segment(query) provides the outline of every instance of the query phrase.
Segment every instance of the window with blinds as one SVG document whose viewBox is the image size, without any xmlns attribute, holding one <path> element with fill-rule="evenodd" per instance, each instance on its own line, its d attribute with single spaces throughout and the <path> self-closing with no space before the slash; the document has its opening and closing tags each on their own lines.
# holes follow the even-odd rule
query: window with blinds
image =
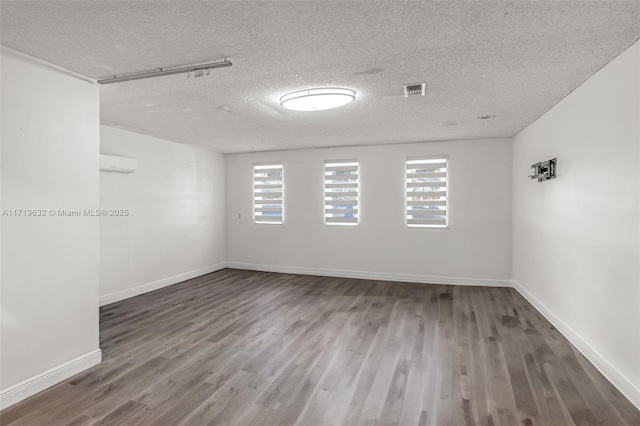
<svg viewBox="0 0 640 426">
<path fill-rule="evenodd" d="M 446 227 L 448 223 L 447 190 L 447 174 L 448 164 L 446 156 L 438 156 L 440 157 L 408 158 L 406 162 L 406 209 L 407 225 L 413 227 Z"/>
<path fill-rule="evenodd" d="M 268 164 L 254 164 L 253 168 L 254 176 L 254 222 L 268 224 L 283 224 L 283 196 L 284 192 L 283 167 L 281 163 L 270 163 Z"/>
<path fill-rule="evenodd" d="M 358 161 L 325 161 L 325 224 L 348 225 L 357 225 L 359 220 L 358 200 L 359 190 L 359 181 L 358 177 L 359 169 Z"/>
</svg>

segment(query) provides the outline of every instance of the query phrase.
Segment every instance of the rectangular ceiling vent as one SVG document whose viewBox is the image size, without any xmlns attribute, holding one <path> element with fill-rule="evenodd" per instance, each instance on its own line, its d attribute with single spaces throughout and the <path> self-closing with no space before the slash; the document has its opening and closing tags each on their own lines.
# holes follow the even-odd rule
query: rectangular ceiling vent
<svg viewBox="0 0 640 426">
<path fill-rule="evenodd" d="M 419 83 L 417 84 L 405 85 L 404 88 L 404 95 L 405 97 L 417 95 L 425 96 L 426 87 L 426 83 Z"/>
</svg>

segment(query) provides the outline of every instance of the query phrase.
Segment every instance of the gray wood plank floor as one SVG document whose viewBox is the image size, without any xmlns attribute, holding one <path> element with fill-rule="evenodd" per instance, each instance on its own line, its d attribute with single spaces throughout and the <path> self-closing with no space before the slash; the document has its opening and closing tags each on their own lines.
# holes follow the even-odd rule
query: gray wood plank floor
<svg viewBox="0 0 640 426">
<path fill-rule="evenodd" d="M 101 346 L 105 362 L 0 413 L 1 425 L 194 425 L 217 424 L 280 425 L 360 424 L 457 426 L 462 425 L 640 425 L 640 414 L 575 348 L 514 290 L 505 288 L 460 287 L 290 275 L 234 270 L 224 270 L 101 308 Z"/>
</svg>

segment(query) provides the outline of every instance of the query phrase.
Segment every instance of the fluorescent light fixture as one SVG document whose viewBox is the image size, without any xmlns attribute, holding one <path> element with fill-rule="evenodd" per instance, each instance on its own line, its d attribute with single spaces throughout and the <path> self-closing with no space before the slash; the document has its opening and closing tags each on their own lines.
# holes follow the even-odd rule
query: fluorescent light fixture
<svg viewBox="0 0 640 426">
<path fill-rule="evenodd" d="M 288 109 L 298 111 L 318 111 L 331 109 L 343 106 L 355 100 L 355 91 L 349 89 L 339 88 L 319 88 L 317 89 L 310 89 L 293 92 L 286 95 L 280 98 L 281 105 Z"/>
<path fill-rule="evenodd" d="M 144 79 L 163 76 L 191 72 L 201 71 L 224 67 L 232 66 L 231 62 L 227 60 L 223 60 L 225 61 L 195 65 L 166 69 L 162 68 L 158 70 L 154 71 L 115 76 L 106 79 L 96 80 L 100 84 L 108 84 L 129 81 Z"/>
</svg>

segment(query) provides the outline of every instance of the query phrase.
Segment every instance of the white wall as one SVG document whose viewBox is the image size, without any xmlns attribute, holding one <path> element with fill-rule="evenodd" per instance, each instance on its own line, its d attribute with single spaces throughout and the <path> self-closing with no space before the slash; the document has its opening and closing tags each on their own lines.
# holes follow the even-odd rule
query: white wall
<svg viewBox="0 0 640 426">
<path fill-rule="evenodd" d="M 495 140 L 436 142 L 412 144 L 289 151 L 227 155 L 227 249 L 229 265 L 235 267 L 288 272 L 381 278 L 411 281 L 497 285 L 508 285 L 511 264 L 510 181 L 511 159 L 511 142 L 508 138 Z M 449 154 L 450 230 L 407 228 L 405 224 L 404 177 L 406 156 Z M 360 163 L 360 203 L 361 219 L 358 227 L 324 225 L 323 198 L 324 160 L 357 159 Z M 285 180 L 285 223 L 281 225 L 253 224 L 252 166 L 254 162 L 283 161 Z"/>
<path fill-rule="evenodd" d="M 516 287 L 556 324 L 559 329 L 605 373 L 612 382 L 640 407 L 640 173 L 640 44 L 636 43 L 518 135 L 515 139 L 513 170 L 513 275 Z M 558 157 L 558 179 L 539 183 L 527 180 L 531 163 Z"/>
<path fill-rule="evenodd" d="M 106 209 L 129 209 L 130 215 L 126 217 L 101 217 L 100 295 L 102 304 L 110 303 L 223 268 L 225 259 L 225 188 L 224 155 L 112 127 L 101 126 L 101 153 L 138 158 L 138 170 L 131 174 L 100 172 L 100 207 Z"/>
<path fill-rule="evenodd" d="M 2 216 L 1 256 L 1 349 L 0 382 L 2 406 L 7 406 L 101 360 L 98 345 L 98 254 L 99 221 L 90 217 L 54 217 L 47 213 L 46 217 L 20 217 Z M 96 85 L 2 47 L 1 56 L 1 189 L 3 209 L 89 209 L 98 207 L 99 101 L 99 91 Z M 39 375 L 51 369 L 56 370 L 45 378 Z"/>
</svg>

